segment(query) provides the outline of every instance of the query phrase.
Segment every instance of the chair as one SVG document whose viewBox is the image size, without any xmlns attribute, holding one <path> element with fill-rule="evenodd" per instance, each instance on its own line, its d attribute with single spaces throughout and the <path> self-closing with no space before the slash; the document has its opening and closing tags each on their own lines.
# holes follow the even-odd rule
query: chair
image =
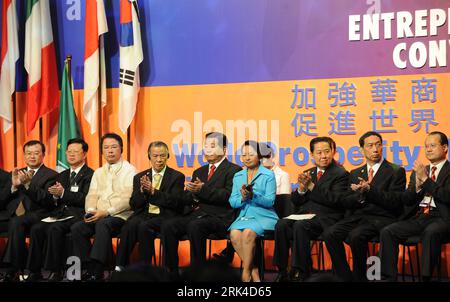
<svg viewBox="0 0 450 302">
<path fill-rule="evenodd" d="M 402 252 L 403 256 L 402 263 L 402 280 L 405 281 L 405 265 L 406 261 L 405 256 L 405 254 L 407 248 L 412 280 L 414 283 L 415 281 L 414 266 L 411 260 L 411 247 L 415 247 L 416 255 L 416 261 L 418 273 L 417 276 L 418 281 L 420 281 L 421 277 L 420 266 L 420 258 L 419 251 L 418 247 L 420 242 L 420 236 L 412 236 L 408 238 L 405 242 L 401 243 L 402 247 Z"/>
<path fill-rule="evenodd" d="M 256 253 L 255 260 L 258 264 L 259 271 L 261 280 L 264 281 L 265 265 L 265 253 L 264 251 L 265 241 L 270 240 L 274 240 L 274 231 L 270 230 L 266 230 L 263 237 L 258 238 L 257 241 L 255 255 Z M 281 194 L 276 196 L 274 204 L 274 208 L 277 214 L 280 219 L 289 215 L 293 213 L 294 208 L 290 198 L 291 194 Z"/>
<path fill-rule="evenodd" d="M 441 280 L 442 260 L 440 256 L 438 259 L 437 267 L 438 271 L 437 273 L 438 281 L 442 281 Z M 442 241 L 442 247 L 445 247 L 449 242 L 450 244 L 450 237 L 448 234 L 443 243 Z M 441 252 L 442 254 L 442 249 Z"/>
<path fill-rule="evenodd" d="M 207 259 L 211 259 L 212 257 L 212 241 L 215 240 L 228 240 L 229 238 L 228 234 L 224 234 L 212 233 L 214 234 L 209 234 L 207 237 Z"/>
<path fill-rule="evenodd" d="M 321 234 L 320 236 L 315 239 L 311 240 L 317 243 L 317 247 L 318 269 L 320 271 L 325 271 L 325 260 L 324 249 L 323 244 L 324 246 L 324 240 L 322 236 Z"/>
</svg>

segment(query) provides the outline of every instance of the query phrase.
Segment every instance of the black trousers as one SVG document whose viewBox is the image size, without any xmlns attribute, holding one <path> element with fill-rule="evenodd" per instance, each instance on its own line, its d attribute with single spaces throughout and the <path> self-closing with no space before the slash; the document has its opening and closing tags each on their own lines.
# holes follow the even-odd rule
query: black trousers
<svg viewBox="0 0 450 302">
<path fill-rule="evenodd" d="M 0 221 L 0 233 L 5 233 L 9 230 L 8 229 L 9 220 L 5 220 L 7 221 Z"/>
<path fill-rule="evenodd" d="M 449 223 L 442 219 L 437 210 L 432 210 L 429 215 L 420 214 L 408 220 L 395 223 L 388 226 L 383 229 L 380 234 L 380 239 L 381 271 L 384 276 L 390 279 L 397 280 L 397 270 L 399 243 L 404 242 L 409 236 L 420 236 L 422 247 L 422 254 L 421 258 L 422 276 L 427 277 L 431 277 L 441 252 L 441 246 L 448 234 Z"/>
<path fill-rule="evenodd" d="M 39 223 L 41 219 L 47 217 L 47 214 L 37 213 L 30 212 L 32 213 L 26 213 L 25 215 L 12 217 L 9 222 L 8 229 L 8 242 L 6 248 L 4 257 L 3 262 L 10 264 L 11 268 L 16 271 L 24 269 L 25 267 L 27 256 L 26 242 L 26 238 L 31 228 L 34 224 Z"/>
<path fill-rule="evenodd" d="M 275 227 L 275 246 L 273 262 L 278 267 L 280 271 L 286 271 L 288 266 L 289 250 L 291 239 L 292 241 L 292 261 L 291 266 L 296 269 L 298 269 L 303 277 L 308 277 L 311 273 L 312 262 L 311 255 L 310 240 L 316 239 L 323 231 L 322 225 L 317 217 L 307 220 L 299 220 L 279 219 Z"/>
<path fill-rule="evenodd" d="M 125 222 L 122 218 L 108 216 L 94 223 L 85 223 L 84 221 L 80 221 L 72 225 L 71 228 L 74 255 L 80 257 L 81 262 L 85 265 L 92 260 L 94 260 L 104 265 L 110 260 L 111 260 L 113 255 L 112 246 L 112 238 L 118 235 Z M 93 246 L 91 246 L 91 237 L 95 235 Z"/>
<path fill-rule="evenodd" d="M 209 234 L 218 234 L 226 236 L 227 230 L 229 223 L 217 217 L 206 215 L 201 213 L 193 212 L 186 216 L 171 219 L 163 222 L 161 226 L 161 237 L 163 245 L 164 259 L 164 264 L 168 269 L 173 270 L 178 268 L 178 242 L 182 237 L 186 235 L 190 242 L 190 255 L 191 265 L 201 265 L 205 263 L 206 259 L 206 240 Z"/>
<path fill-rule="evenodd" d="M 152 257 L 155 255 L 154 241 L 157 235 L 160 231 L 162 222 L 168 218 L 158 215 L 146 213 L 142 213 L 142 214 L 130 217 L 122 228 L 120 235 L 120 241 L 117 253 L 117 265 L 121 266 L 125 266 L 129 264 L 131 254 L 136 244 L 139 243 L 139 250 L 140 260 L 147 264 L 151 264 Z"/>
<path fill-rule="evenodd" d="M 327 229 L 322 235 L 325 241 L 327 249 L 330 254 L 335 274 L 344 281 L 356 281 L 360 282 L 367 281 L 366 273 L 367 269 L 366 261 L 367 261 L 368 242 L 373 238 L 378 235 L 381 229 L 395 220 L 383 218 L 376 220 L 376 217 L 367 218 L 363 216 L 354 216 L 343 219 Z M 345 239 L 351 248 L 353 263 L 353 275 L 347 262 L 344 244 Z"/>
<path fill-rule="evenodd" d="M 70 231 L 73 224 L 81 220 L 81 217 L 75 217 L 68 220 L 51 223 L 41 222 L 35 224 L 31 227 L 30 234 L 30 243 L 27 264 L 27 268 L 32 272 L 39 272 L 43 268 L 55 272 L 63 270 L 65 266 L 65 261 L 64 256 L 67 256 L 66 249 L 66 236 Z"/>
</svg>

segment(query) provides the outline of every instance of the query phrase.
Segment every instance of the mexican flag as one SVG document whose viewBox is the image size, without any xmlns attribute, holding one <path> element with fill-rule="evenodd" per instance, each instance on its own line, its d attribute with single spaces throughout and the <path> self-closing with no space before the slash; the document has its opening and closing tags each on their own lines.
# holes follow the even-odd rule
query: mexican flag
<svg viewBox="0 0 450 302">
<path fill-rule="evenodd" d="M 69 168 L 66 155 L 67 141 L 72 138 L 81 137 L 79 125 L 74 109 L 73 102 L 73 85 L 70 74 L 70 62 L 66 59 L 64 70 L 62 76 L 59 117 L 58 130 L 57 160 L 57 166 L 56 168 L 57 172 L 61 172 Z"/>
<path fill-rule="evenodd" d="M 27 119 L 26 126 L 28 134 L 34 128 L 37 120 L 44 115 L 54 110 L 58 105 L 58 83 L 55 52 L 53 38 L 50 13 L 49 0 L 27 0 L 26 5 L 25 44 L 25 52 L 24 65 L 28 75 L 27 112 Z"/>
</svg>

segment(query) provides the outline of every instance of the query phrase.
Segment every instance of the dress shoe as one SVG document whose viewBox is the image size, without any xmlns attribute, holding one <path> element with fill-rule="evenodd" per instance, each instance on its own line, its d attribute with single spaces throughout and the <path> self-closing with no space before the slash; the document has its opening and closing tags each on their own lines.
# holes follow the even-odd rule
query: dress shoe
<svg viewBox="0 0 450 302">
<path fill-rule="evenodd" d="M 3 282 L 19 282 L 20 280 L 20 273 L 16 271 L 9 271 L 3 276 L 2 281 Z"/>
<path fill-rule="evenodd" d="M 31 272 L 25 280 L 25 282 L 38 282 L 43 280 L 43 277 L 41 273 L 40 272 L 36 273 L 37 272 Z"/>
<path fill-rule="evenodd" d="M 61 282 L 63 279 L 63 273 L 61 272 L 51 272 L 51 273 L 47 280 L 49 282 Z"/>
<path fill-rule="evenodd" d="M 301 274 L 299 270 L 297 269 L 292 269 L 290 272 L 289 281 L 294 282 L 304 282 L 309 276 L 310 275 Z"/>
<path fill-rule="evenodd" d="M 88 282 L 104 282 L 105 280 L 103 275 L 92 274 L 88 274 L 83 281 Z"/>
<path fill-rule="evenodd" d="M 278 273 L 274 281 L 275 282 L 288 282 L 289 280 L 289 278 L 287 272 L 282 272 Z"/>
<path fill-rule="evenodd" d="M 169 269 L 167 270 L 168 274 L 169 280 L 173 282 L 177 282 L 181 281 L 181 277 L 179 272 L 178 269 Z"/>
</svg>

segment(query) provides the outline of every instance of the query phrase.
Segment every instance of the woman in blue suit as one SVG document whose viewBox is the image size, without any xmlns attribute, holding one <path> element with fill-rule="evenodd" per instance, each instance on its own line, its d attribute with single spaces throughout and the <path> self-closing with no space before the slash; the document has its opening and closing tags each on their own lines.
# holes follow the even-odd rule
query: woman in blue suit
<svg viewBox="0 0 450 302">
<path fill-rule="evenodd" d="M 231 243 L 243 262 L 242 281 L 260 281 L 258 269 L 254 265 L 255 243 L 258 236 L 264 236 L 264 230 L 274 230 L 278 217 L 273 207 L 276 194 L 276 180 L 273 172 L 261 165 L 261 156 L 259 144 L 251 140 L 245 142 L 241 148 L 242 156 L 242 160 L 246 168 L 234 175 L 232 192 L 229 201 L 233 208 L 240 209 L 240 213 L 237 219 L 229 226 Z"/>
</svg>

